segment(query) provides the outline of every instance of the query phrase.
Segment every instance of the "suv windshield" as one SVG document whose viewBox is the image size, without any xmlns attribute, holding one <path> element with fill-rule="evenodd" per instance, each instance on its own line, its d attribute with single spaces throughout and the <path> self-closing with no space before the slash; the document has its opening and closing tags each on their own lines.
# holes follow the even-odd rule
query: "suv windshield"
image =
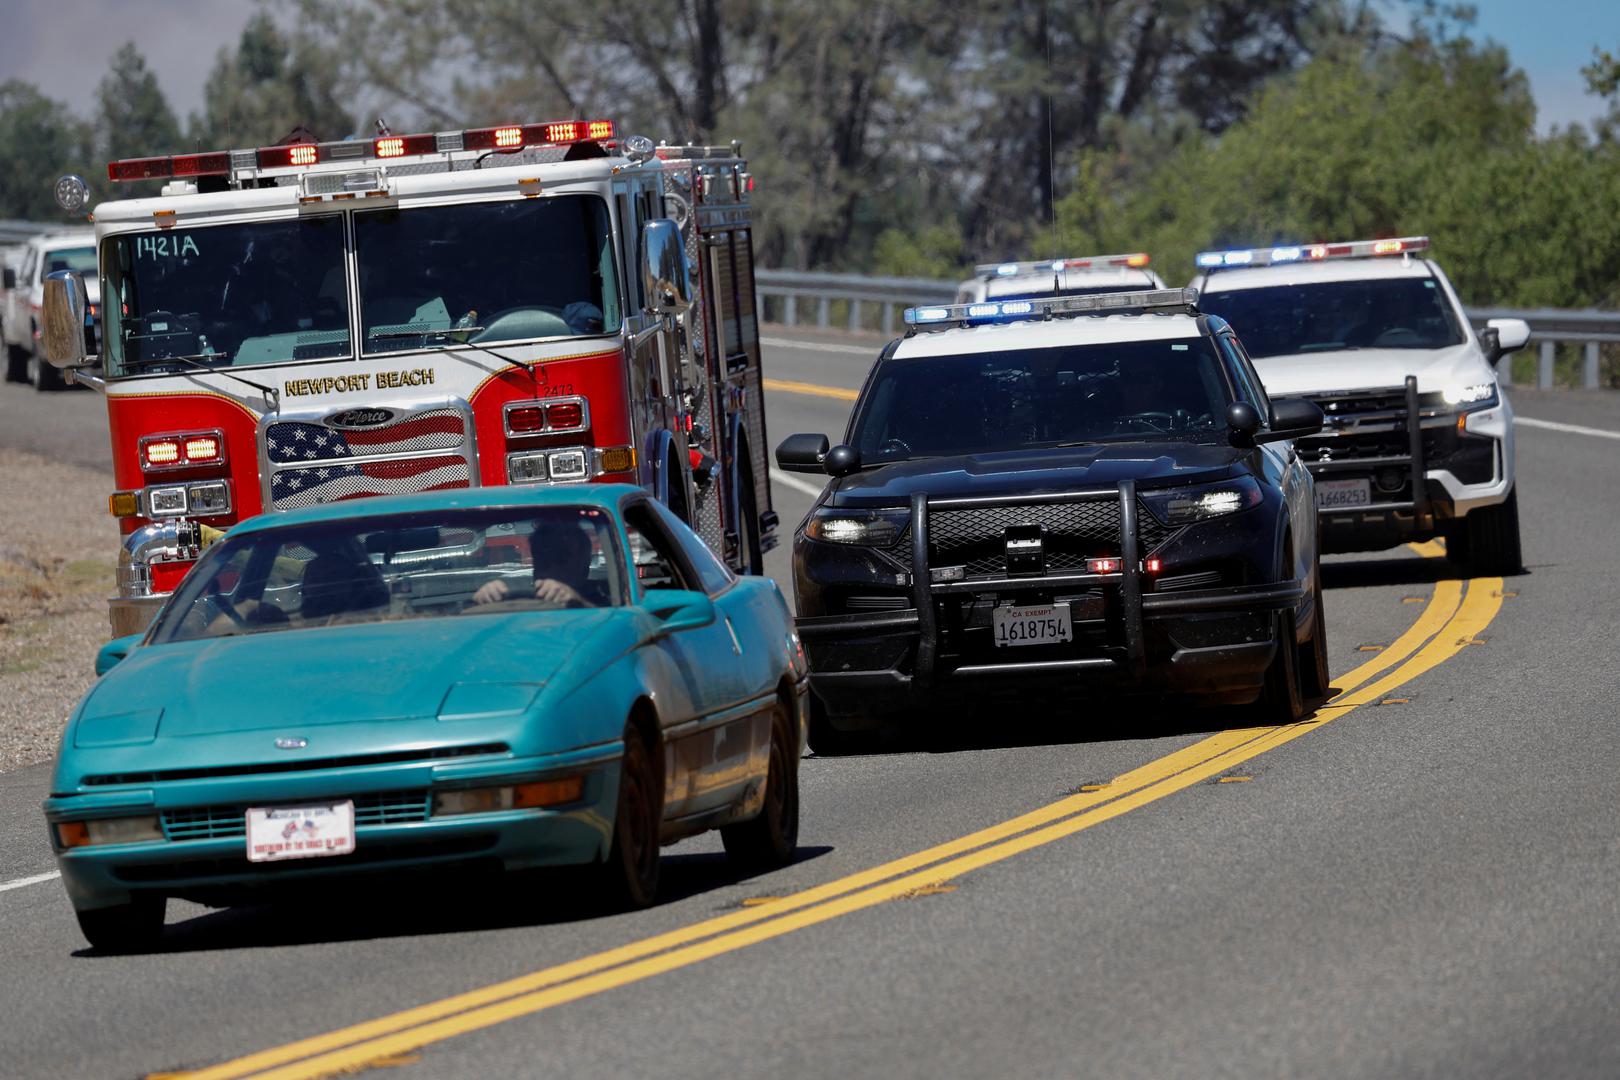
<svg viewBox="0 0 1620 1080">
<path fill-rule="evenodd" d="M 185 368 L 175 358 L 187 357 L 217 365 L 245 366 L 350 355 L 348 294 L 344 258 L 344 229 L 341 215 L 327 215 L 290 220 L 118 235 L 107 240 L 104 307 L 108 373 L 114 375 Z"/>
<path fill-rule="evenodd" d="M 44 263 L 41 276 L 58 271 L 77 271 L 87 278 L 94 278 L 97 274 L 97 262 L 94 246 L 89 245 L 80 247 L 46 250 L 43 256 Z"/>
<path fill-rule="evenodd" d="M 620 605 L 626 602 L 626 576 L 609 513 L 589 506 L 559 506 L 520 510 L 446 511 L 273 528 L 224 538 L 189 574 L 154 630 L 153 643 L 417 618 Z"/>
<path fill-rule="evenodd" d="M 355 213 L 355 224 L 365 353 L 374 353 L 429 346 L 604 334 L 618 331 L 620 315 L 611 229 L 606 203 L 591 195 L 566 195 L 557 197 Z"/>
<path fill-rule="evenodd" d="M 851 441 L 865 464 L 919 457 L 1000 452 L 1092 442 L 1171 438 L 1203 441 L 1227 438 L 1224 411 L 1232 397 L 1219 359 L 1207 337 L 1177 340 L 1143 341 L 883 361 L 855 416 Z"/>
<path fill-rule="evenodd" d="M 1363 348 L 1432 349 L 1459 344 L 1465 339 L 1449 301 L 1432 277 L 1314 283 L 1205 293 L 1199 299 L 1199 309 L 1226 319 L 1238 333 L 1252 358 Z"/>
</svg>

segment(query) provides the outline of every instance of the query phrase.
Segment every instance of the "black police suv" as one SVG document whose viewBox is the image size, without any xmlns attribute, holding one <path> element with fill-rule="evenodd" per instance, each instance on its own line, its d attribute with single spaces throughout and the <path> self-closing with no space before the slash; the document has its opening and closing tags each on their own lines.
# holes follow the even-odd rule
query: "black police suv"
<svg viewBox="0 0 1620 1080">
<path fill-rule="evenodd" d="M 824 435 L 793 435 L 776 449 L 782 469 L 832 477 L 794 537 L 798 631 L 810 657 L 814 695 L 810 744 L 819 753 L 849 752 L 884 724 L 970 694 L 1079 693 L 1098 687 L 1128 693 L 1185 695 L 1209 705 L 1261 703 L 1269 720 L 1292 721 L 1329 688 L 1314 492 L 1290 440 L 1321 430 L 1322 412 L 1308 400 L 1270 401 L 1228 324 L 1198 312 L 1193 291 L 1110 296 L 1101 312 L 1074 301 L 1019 303 L 1020 318 L 973 318 L 968 307 L 920 309 L 938 328 L 913 330 L 884 348 L 859 395 L 843 444 L 830 448 Z"/>
</svg>

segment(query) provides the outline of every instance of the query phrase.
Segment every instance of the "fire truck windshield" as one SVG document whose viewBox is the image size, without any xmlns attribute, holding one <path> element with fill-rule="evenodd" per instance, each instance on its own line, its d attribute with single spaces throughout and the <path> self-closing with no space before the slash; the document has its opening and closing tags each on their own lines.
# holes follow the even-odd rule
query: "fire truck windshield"
<svg viewBox="0 0 1620 1080">
<path fill-rule="evenodd" d="M 288 220 L 117 235 L 107 241 L 104 307 L 107 372 L 112 376 L 184 368 L 184 358 L 234 367 L 351 355 L 343 219 L 335 214 Z"/>
<path fill-rule="evenodd" d="M 620 308 L 609 215 L 603 199 L 588 195 L 562 195 L 557 197 L 355 212 L 355 232 L 365 353 L 370 354 L 469 343 L 488 343 L 613 333 L 619 329 Z"/>
</svg>

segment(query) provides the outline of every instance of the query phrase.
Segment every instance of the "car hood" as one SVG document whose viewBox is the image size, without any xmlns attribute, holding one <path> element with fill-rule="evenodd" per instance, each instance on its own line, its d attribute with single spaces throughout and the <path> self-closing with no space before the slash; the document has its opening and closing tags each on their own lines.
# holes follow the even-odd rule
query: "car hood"
<svg viewBox="0 0 1620 1080">
<path fill-rule="evenodd" d="M 1316 395 L 1339 391 L 1403 386 L 1406 376 L 1416 375 L 1420 394 L 1441 391 L 1454 383 L 1479 383 L 1493 376 L 1476 346 L 1467 343 L 1441 349 L 1359 349 L 1268 357 L 1253 362 L 1271 396 Z"/>
<path fill-rule="evenodd" d="M 320 726 L 521 711 L 568 665 L 567 682 L 586 677 L 605 661 L 602 638 L 633 614 L 629 609 L 473 615 L 270 633 L 139 647 L 98 682 L 76 717 L 79 746 L 99 743 L 98 728 L 118 737 L 120 716 L 162 713 L 155 732 L 159 740 L 272 729 L 289 730 Z"/>
<path fill-rule="evenodd" d="M 1111 487 L 1128 478 L 1147 486 L 1226 479 L 1250 451 L 1227 446 L 1168 441 L 1094 444 L 1051 449 L 915 459 L 876 468 L 839 479 L 827 501 L 838 508 L 906 505 L 914 492 L 925 491 L 933 498 L 973 496 L 1032 495 Z"/>
</svg>

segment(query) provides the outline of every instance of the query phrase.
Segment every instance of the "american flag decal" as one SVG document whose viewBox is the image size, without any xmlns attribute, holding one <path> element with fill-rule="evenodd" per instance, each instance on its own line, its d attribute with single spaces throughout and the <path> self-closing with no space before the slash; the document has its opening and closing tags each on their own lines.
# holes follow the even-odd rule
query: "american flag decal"
<svg viewBox="0 0 1620 1080">
<path fill-rule="evenodd" d="M 401 494 L 471 486 L 471 469 L 460 455 L 431 451 L 459 450 L 466 438 L 467 420 L 462 412 L 453 408 L 437 408 L 407 416 L 389 424 L 366 430 L 339 430 L 314 421 L 279 421 L 265 430 L 266 454 L 272 465 L 271 504 L 274 509 L 288 509 L 378 495 Z M 382 455 L 429 452 L 428 456 L 406 459 L 372 460 Z"/>
</svg>

